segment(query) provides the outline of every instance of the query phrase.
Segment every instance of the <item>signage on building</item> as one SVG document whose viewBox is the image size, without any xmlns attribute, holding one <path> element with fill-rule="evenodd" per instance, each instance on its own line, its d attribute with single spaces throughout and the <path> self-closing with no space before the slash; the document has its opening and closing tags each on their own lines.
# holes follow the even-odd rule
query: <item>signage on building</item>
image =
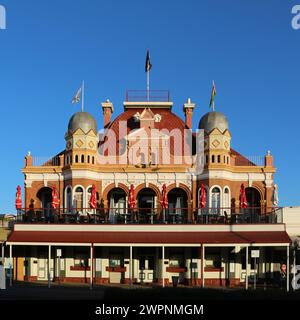
<svg viewBox="0 0 300 320">
<path fill-rule="evenodd" d="M 251 253 L 251 258 L 259 258 L 259 254 L 260 254 L 259 250 L 252 250 Z"/>
</svg>

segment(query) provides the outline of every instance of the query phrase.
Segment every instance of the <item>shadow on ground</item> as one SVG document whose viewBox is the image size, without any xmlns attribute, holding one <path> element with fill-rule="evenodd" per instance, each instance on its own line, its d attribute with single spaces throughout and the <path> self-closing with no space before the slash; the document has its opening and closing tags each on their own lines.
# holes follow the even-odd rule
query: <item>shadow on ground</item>
<svg viewBox="0 0 300 320">
<path fill-rule="evenodd" d="M 0 300 L 99 300 L 104 300 L 111 301 L 116 299 L 123 302 L 149 301 L 180 302 L 187 301 L 212 300 L 300 300 L 300 291 L 292 291 L 288 293 L 283 289 L 259 289 L 255 290 L 251 289 L 247 291 L 244 289 L 197 288 L 185 287 L 179 287 L 175 288 L 169 287 L 164 288 L 158 287 L 146 287 L 134 286 L 130 288 L 127 286 L 95 286 L 91 291 L 88 285 L 83 285 L 65 284 L 61 285 L 53 284 L 50 289 L 45 283 L 14 283 L 12 287 L 9 287 L 5 290 L 0 290 Z"/>
</svg>

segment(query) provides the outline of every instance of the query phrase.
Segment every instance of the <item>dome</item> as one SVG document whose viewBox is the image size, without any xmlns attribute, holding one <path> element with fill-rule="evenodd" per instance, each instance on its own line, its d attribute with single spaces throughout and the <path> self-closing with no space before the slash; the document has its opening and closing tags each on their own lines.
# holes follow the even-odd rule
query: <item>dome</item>
<svg viewBox="0 0 300 320">
<path fill-rule="evenodd" d="M 199 125 L 199 129 L 203 129 L 207 132 L 211 132 L 215 128 L 219 129 L 222 133 L 227 129 L 229 128 L 228 121 L 226 117 L 223 113 L 213 111 L 215 112 L 209 112 L 204 115 L 201 119 Z"/>
<path fill-rule="evenodd" d="M 69 131 L 70 129 L 73 133 L 74 132 L 78 129 L 82 129 L 84 133 L 86 133 L 90 131 L 92 128 L 97 134 L 97 124 L 93 116 L 86 112 L 78 112 L 74 114 L 69 121 L 68 128 Z"/>
</svg>

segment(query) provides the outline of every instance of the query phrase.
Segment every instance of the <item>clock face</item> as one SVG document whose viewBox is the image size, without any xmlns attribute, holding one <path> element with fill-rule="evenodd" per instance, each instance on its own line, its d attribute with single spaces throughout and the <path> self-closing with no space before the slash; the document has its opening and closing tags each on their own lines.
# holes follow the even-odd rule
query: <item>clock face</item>
<svg viewBox="0 0 300 320">
<path fill-rule="evenodd" d="M 70 149 L 72 145 L 71 141 L 68 141 L 66 146 L 68 150 L 69 149 Z"/>
</svg>

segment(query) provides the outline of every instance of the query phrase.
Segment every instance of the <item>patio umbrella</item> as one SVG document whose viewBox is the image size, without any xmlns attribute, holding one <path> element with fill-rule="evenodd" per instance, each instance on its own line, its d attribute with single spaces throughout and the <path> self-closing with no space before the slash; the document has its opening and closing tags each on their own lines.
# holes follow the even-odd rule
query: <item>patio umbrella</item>
<svg viewBox="0 0 300 320">
<path fill-rule="evenodd" d="M 21 188 L 18 184 L 17 189 L 15 202 L 15 206 L 17 210 L 20 210 L 22 207 L 21 189 Z"/>
<path fill-rule="evenodd" d="M 53 209 L 54 209 L 58 208 L 59 204 L 59 200 L 58 193 L 56 187 L 57 186 L 53 186 L 52 191 L 52 200 L 51 204 Z"/>
<path fill-rule="evenodd" d="M 246 195 L 244 184 L 241 185 L 240 194 L 240 207 L 243 208 L 247 208 L 248 206 Z"/>
<path fill-rule="evenodd" d="M 201 192 L 199 204 L 200 208 L 202 209 L 206 207 L 206 190 L 204 184 L 202 184 L 201 187 Z"/>
<path fill-rule="evenodd" d="M 130 209 L 131 209 L 135 208 L 136 204 L 135 195 L 134 185 L 132 184 L 131 184 L 129 192 L 129 196 L 128 203 Z"/>
<path fill-rule="evenodd" d="M 162 189 L 162 199 L 161 204 L 163 209 L 167 209 L 168 207 L 167 189 L 166 184 L 163 184 Z"/>
<path fill-rule="evenodd" d="M 95 185 L 92 185 L 91 198 L 90 196 L 89 204 L 92 209 L 96 209 L 97 203 L 96 187 Z"/>
<path fill-rule="evenodd" d="M 278 185 L 276 184 L 274 185 L 273 196 L 273 207 L 278 207 L 279 200 L 278 195 Z"/>
<path fill-rule="evenodd" d="M 168 206 L 167 190 L 166 184 L 163 184 L 162 189 L 162 199 L 161 204 L 163 211 L 163 220 L 165 223 L 165 209 L 168 209 L 169 204 Z M 158 215 L 158 219 L 160 218 Z"/>
</svg>

